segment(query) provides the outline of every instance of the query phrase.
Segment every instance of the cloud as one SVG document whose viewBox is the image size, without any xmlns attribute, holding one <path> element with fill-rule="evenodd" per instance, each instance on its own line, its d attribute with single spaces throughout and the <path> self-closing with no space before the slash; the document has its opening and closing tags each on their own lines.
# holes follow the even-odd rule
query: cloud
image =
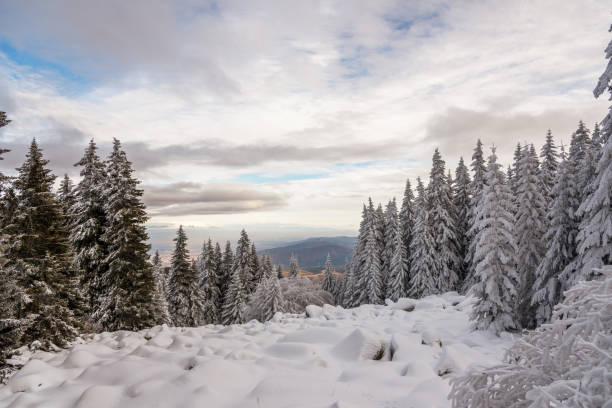
<svg viewBox="0 0 612 408">
<path fill-rule="evenodd" d="M 427 124 L 425 142 L 440 147 L 443 153 L 468 153 L 479 138 L 485 146 L 497 145 L 499 152 L 503 152 L 506 157 L 512 152 L 516 143 L 535 142 L 537 149 L 543 143 L 546 130 L 550 128 L 558 143 L 562 142 L 568 146 L 571 135 L 577 127 L 579 119 L 583 120 L 590 128 L 603 117 L 604 111 L 600 105 L 565 109 L 552 109 L 537 113 L 518 112 L 501 114 L 494 111 L 479 111 L 455 107 L 449 108 L 442 113 L 432 117 Z"/>
<path fill-rule="evenodd" d="M 375 143 L 347 144 L 337 143 L 320 146 L 304 146 L 285 144 L 247 144 L 233 145 L 217 140 L 207 140 L 195 145 L 170 145 L 162 147 L 153 147 L 143 142 L 129 142 L 124 144 L 125 149 L 138 170 L 159 167 L 173 163 L 230 167 L 247 167 L 272 162 L 314 162 L 323 163 L 381 157 L 396 154 L 398 141 L 394 140 Z"/>
<path fill-rule="evenodd" d="M 215 184 L 203 185 L 191 182 L 179 182 L 161 186 L 144 186 L 144 201 L 154 215 L 170 215 L 174 216 L 187 215 L 230 214 L 272 210 L 277 209 L 285 205 L 284 199 L 277 193 L 259 190 L 243 184 Z"/>
</svg>

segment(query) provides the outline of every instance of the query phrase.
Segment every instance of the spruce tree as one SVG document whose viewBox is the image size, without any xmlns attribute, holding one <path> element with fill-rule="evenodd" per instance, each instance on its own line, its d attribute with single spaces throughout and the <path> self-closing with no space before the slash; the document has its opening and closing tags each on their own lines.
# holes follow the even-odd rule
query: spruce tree
<svg viewBox="0 0 612 408">
<path fill-rule="evenodd" d="M 234 280 L 234 271 L 237 271 L 239 276 L 242 281 L 241 288 L 246 291 L 245 295 L 248 295 L 248 287 L 253 281 L 254 270 L 252 270 L 253 262 L 251 255 L 251 242 L 244 228 L 241 232 L 241 236 L 237 244 L 237 245 L 234 257 L 234 262 L 232 268 L 232 273 L 230 282 Z"/>
<path fill-rule="evenodd" d="M 396 301 L 402 297 L 407 297 L 407 283 L 409 282 L 408 257 L 404 243 L 401 229 L 397 228 L 396 230 L 394 251 L 391 263 L 390 273 L 386 290 L 386 298 Z"/>
<path fill-rule="evenodd" d="M 251 270 L 252 272 L 250 281 L 248 285 L 249 289 L 248 294 L 252 293 L 256 288 L 258 284 L 262 278 L 262 271 L 260 262 L 259 257 L 257 253 L 256 247 L 254 243 L 251 244 L 250 258 Z"/>
<path fill-rule="evenodd" d="M 411 297 L 418 298 L 438 293 L 438 281 L 435 276 L 436 271 L 439 270 L 435 253 L 434 231 L 431 227 L 425 189 L 420 179 L 421 178 L 417 178 L 417 197 L 415 201 L 416 215 L 414 237 L 412 241 L 410 250 L 411 256 L 411 265 L 410 288 L 408 292 Z"/>
<path fill-rule="evenodd" d="M 476 248 L 476 242 L 475 237 L 478 232 L 478 228 L 482 225 L 477 218 L 476 213 L 480 198 L 486 182 L 485 177 L 486 170 L 481 141 L 478 139 L 476 147 L 472 156 L 472 160 L 471 167 L 473 175 L 472 181 L 470 185 L 471 207 L 469 218 L 468 240 L 469 242 L 467 255 L 465 261 L 467 271 L 462 290 L 464 292 L 468 292 L 475 283 L 477 278 L 475 271 L 474 255 Z"/>
<path fill-rule="evenodd" d="M 410 249 L 414 231 L 415 216 L 414 199 L 414 195 L 409 181 L 407 179 L 401 209 L 399 213 L 399 218 L 400 228 L 402 235 L 402 240 L 406 253 L 405 259 L 407 271 L 406 278 L 407 279 L 404 283 L 405 288 L 409 288 L 409 279 L 411 267 L 410 260 Z"/>
<path fill-rule="evenodd" d="M 471 206 L 470 187 L 471 181 L 468 170 L 464 163 L 463 158 L 461 157 L 455 172 L 454 189 L 453 202 L 456 213 L 455 217 L 456 223 L 455 223 L 457 238 L 457 246 L 458 262 L 457 273 L 461 287 L 466 278 L 467 270 L 467 266 L 466 259 L 468 254 L 469 240 L 469 218 L 471 210 Z"/>
<path fill-rule="evenodd" d="M 221 314 L 221 322 L 226 325 L 233 324 L 240 324 L 245 322 L 245 310 L 247 298 L 245 290 L 239 268 L 234 268 L 232 272 L 231 279 L 224 301 Z M 237 248 L 237 260 L 239 250 Z"/>
<path fill-rule="evenodd" d="M 547 228 L 546 207 L 546 202 L 541 192 L 538 176 L 538 159 L 533 145 L 524 147 L 517 177 L 518 188 L 516 198 L 516 213 L 514 219 L 514 241 L 517 248 L 517 270 L 519 277 L 519 300 L 517 314 L 522 327 L 530 329 L 535 328 L 535 310 L 531 303 L 536 275 L 536 270 L 546 251 L 543 240 Z"/>
<path fill-rule="evenodd" d="M 45 348 L 51 348 L 52 344 L 63 346 L 77 335 L 78 329 L 82 324 L 83 305 L 79 296 L 76 275 L 71 267 L 72 261 L 65 218 L 62 209 L 51 189 L 55 178 L 47 167 L 48 161 L 43 158 L 42 151 L 33 139 L 22 167 L 18 167 L 18 175 L 14 182 L 17 200 L 14 217 L 4 231 L 10 235 L 10 244 L 6 251 L 8 262 L 5 266 L 17 276 L 16 285 L 20 287 L 27 301 L 19 306 L 18 318 L 32 317 L 23 329 L 19 342 L 25 344 L 35 340 L 40 341 Z"/>
<path fill-rule="evenodd" d="M 486 177 L 486 183 L 475 216 L 479 223 L 472 227 L 477 233 L 475 239 L 477 248 L 474 259 L 477 277 L 474 293 L 478 299 L 472 310 L 471 318 L 474 322 L 474 327 L 478 329 L 488 329 L 498 333 L 505 330 L 518 328 L 518 323 L 515 317 L 515 304 L 518 291 L 518 275 L 515 269 L 515 248 L 512 231 L 513 217 L 512 191 L 505 181 L 493 147 L 488 163 Z"/>
<path fill-rule="evenodd" d="M 395 198 L 387 204 L 385 212 L 385 223 L 384 232 L 385 236 L 384 243 L 385 245 L 383 249 L 381 263 L 381 273 L 383 292 L 383 299 L 387 291 L 387 287 L 390 275 L 391 275 L 392 263 L 393 257 L 395 253 L 396 241 L 396 235 L 401 232 L 398 217 Z"/>
<path fill-rule="evenodd" d="M 290 278 L 296 278 L 298 277 L 299 267 L 297 258 L 293 253 L 290 258 L 290 262 L 288 276 Z"/>
<path fill-rule="evenodd" d="M 360 272 L 359 281 L 357 282 L 359 294 L 359 299 L 358 304 L 382 304 L 384 293 L 383 282 L 381 273 L 382 255 L 381 241 L 379 237 L 381 231 L 379 227 L 380 221 L 380 215 L 374 207 L 370 197 L 368 208 L 368 216 L 367 233 L 363 257 L 363 268 Z"/>
<path fill-rule="evenodd" d="M 278 264 L 276 270 L 276 272 L 278 279 L 282 279 L 284 277 L 283 274 L 282 269 L 282 265 L 280 264 Z"/>
<path fill-rule="evenodd" d="M 558 166 L 558 155 L 557 150 L 551 131 L 548 129 L 546 136 L 546 140 L 540 152 L 541 164 L 538 175 L 543 195 L 548 203 L 552 203 L 553 198 L 552 193 L 555 183 Z"/>
<path fill-rule="evenodd" d="M 60 187 L 57 195 L 57 199 L 60 204 L 65 215 L 70 219 L 70 212 L 76 201 L 76 198 L 74 192 L 74 186 L 71 180 L 66 173 L 60 184 Z"/>
<path fill-rule="evenodd" d="M 275 273 L 274 268 L 272 264 L 272 260 L 269 254 L 263 254 L 262 257 L 261 267 L 262 273 L 261 272 L 262 279 L 270 278 L 271 276 L 275 275 Z"/>
<path fill-rule="evenodd" d="M 570 146 L 569 155 L 568 159 L 570 160 L 578 176 L 576 180 L 576 187 L 580 195 L 580 202 L 583 202 L 585 198 L 585 191 L 589 181 L 588 177 L 584 177 L 589 173 L 589 167 L 591 164 L 592 156 L 590 150 L 590 142 L 589 131 L 581 120 L 579 122 L 578 127 L 572 136 Z"/>
<path fill-rule="evenodd" d="M 168 310 L 167 295 L 167 277 L 158 251 L 156 250 L 152 260 L 152 273 L 156 286 L 156 290 L 153 301 L 156 309 L 160 311 L 159 322 L 167 324 L 171 323 L 170 315 Z"/>
<path fill-rule="evenodd" d="M 570 161 L 565 159 L 565 154 L 562 148 L 554 186 L 550 193 L 554 199 L 548 210 L 549 227 L 543 239 L 547 250 L 537 269 L 532 303 L 536 308 L 536 320 L 538 324 L 546 323 L 551 317 L 554 306 L 560 302 L 563 290 L 568 286 L 563 279 L 562 273 L 576 255 L 576 238 L 578 227 L 573 212 L 577 205 L 577 193 L 575 183 L 575 175 Z"/>
<path fill-rule="evenodd" d="M 204 321 L 204 317 L 203 313 L 204 305 L 198 285 L 198 276 L 197 269 L 192 266 L 189 259 L 189 252 L 187 248 L 187 237 L 181 225 L 174 240 L 175 244 L 175 248 L 172 255 L 170 274 L 168 284 L 168 307 L 172 321 L 175 326 L 198 326 Z"/>
<path fill-rule="evenodd" d="M 508 177 L 507 181 L 510 187 L 513 194 L 517 195 L 518 186 L 518 182 L 520 170 L 521 160 L 523 156 L 523 149 L 520 143 L 517 143 L 514 153 L 513 158 L 513 163 L 511 167 L 512 172 L 508 171 Z"/>
<path fill-rule="evenodd" d="M 89 308 L 93 311 L 97 308 L 101 293 L 99 288 L 101 275 L 106 271 L 107 266 L 104 262 L 107 255 L 106 245 L 102 238 L 107 222 L 107 217 L 104 207 L 104 188 L 106 184 L 106 170 L 97 153 L 97 147 L 92 138 L 82 159 L 74 165 L 83 167 L 80 172 L 81 178 L 75 190 L 76 201 L 70 212 L 72 219 L 70 238 L 75 255 L 74 263 L 79 272 Z"/>
<path fill-rule="evenodd" d="M 234 261 L 234 257 L 230 241 L 227 241 L 225 247 L 223 254 L 220 268 L 219 279 L 219 288 L 220 297 L 218 306 L 218 310 L 221 310 L 231 279 L 232 270 Z"/>
<path fill-rule="evenodd" d="M 459 253 L 457 238 L 455 216 L 456 212 L 445 173 L 445 164 L 437 148 L 434 153 L 429 185 L 427 189 L 428 211 L 428 218 L 432 232 L 435 256 L 437 260 L 433 272 L 438 292 L 444 292 L 453 290 L 457 287 L 458 281 L 457 271 L 460 265 Z"/>
<path fill-rule="evenodd" d="M 333 293 L 334 291 L 334 282 L 333 271 L 334 273 L 333 265 L 331 259 L 331 255 L 328 253 L 325 265 L 325 270 L 323 279 L 321 284 L 321 288 L 326 291 Z"/>
<path fill-rule="evenodd" d="M 359 305 L 361 296 L 365 288 L 360 286 L 363 282 L 362 277 L 364 273 L 365 259 L 365 250 L 369 229 L 369 212 L 367 207 L 363 204 L 362 214 L 357 241 L 354 246 L 351 263 L 350 274 L 345 286 L 345 307 L 355 307 Z"/>
<path fill-rule="evenodd" d="M 217 307 L 218 307 L 220 294 L 218 290 L 214 249 L 210 237 L 208 241 L 204 246 L 201 253 L 198 258 L 197 263 L 199 278 L 199 286 L 203 302 L 203 324 L 213 324 L 217 322 L 219 313 Z"/>
<path fill-rule="evenodd" d="M 581 220 L 579 231 L 577 238 L 578 246 L 578 257 L 577 261 L 579 274 L 579 278 L 592 278 L 594 274 L 593 268 L 599 268 L 603 265 L 612 264 L 612 136 L 612 105 L 608 114 L 602 122 L 602 139 L 607 142 L 598 156 L 599 158 L 592 181 L 584 188 L 587 193 L 576 214 Z M 606 49 L 606 57 L 609 61 L 606 69 L 600 78 L 594 92 L 595 97 L 599 97 L 604 91 L 608 91 L 612 96 L 612 40 Z"/>
<path fill-rule="evenodd" d="M 107 255 L 103 262 L 106 268 L 100 277 L 101 296 L 98 307 L 93 314 L 94 320 L 106 330 L 138 330 L 155 325 L 160 320 L 161 310 L 157 310 L 153 300 L 156 288 L 151 266 L 147 261 L 150 247 L 147 243 L 148 236 L 144 225 L 148 218 L 142 199 L 143 191 L 138 188 L 139 181 L 134 178 L 132 166 L 121 146 L 119 140 L 114 139 L 112 152 L 107 162 L 107 179 L 104 192 L 104 212 L 109 215 L 105 229 L 101 239 L 105 246 Z"/>
<path fill-rule="evenodd" d="M 277 276 L 273 274 L 273 275 L 263 278 L 258 285 L 250 303 L 251 310 L 249 314 L 260 321 L 265 322 L 273 318 L 274 314 L 283 310 L 284 300 L 279 282 Z"/>
</svg>

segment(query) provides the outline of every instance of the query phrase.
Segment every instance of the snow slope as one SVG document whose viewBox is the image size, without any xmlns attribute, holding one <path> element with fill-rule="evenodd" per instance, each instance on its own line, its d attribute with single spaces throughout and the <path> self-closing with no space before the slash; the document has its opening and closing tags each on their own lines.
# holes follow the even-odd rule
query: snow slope
<svg viewBox="0 0 612 408">
<path fill-rule="evenodd" d="M 75 407 L 82 408 L 115 407 L 234 407 L 298 407 L 311 408 L 386 407 L 417 408 L 448 407 L 449 378 L 460 373 L 470 364 L 493 364 L 499 362 L 513 337 L 505 332 L 500 338 L 486 332 L 471 332 L 468 317 L 473 300 L 449 293 L 417 300 L 404 299 L 386 306 L 365 305 L 355 309 L 308 306 L 308 317 L 278 313 L 273 320 L 264 324 L 254 321 L 241 325 L 224 326 L 212 325 L 195 328 L 172 328 L 161 326 L 139 332 L 118 332 L 97 334 L 82 344 L 75 344 L 71 350 L 57 353 L 38 352 L 5 386 L 0 386 L 0 407 Z"/>
</svg>

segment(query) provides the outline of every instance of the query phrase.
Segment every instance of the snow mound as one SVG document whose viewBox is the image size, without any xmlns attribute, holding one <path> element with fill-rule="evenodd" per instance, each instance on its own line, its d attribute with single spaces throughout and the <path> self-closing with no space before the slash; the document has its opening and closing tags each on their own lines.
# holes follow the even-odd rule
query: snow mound
<svg viewBox="0 0 612 408">
<path fill-rule="evenodd" d="M 419 299 L 402 299 L 382 305 L 365 305 L 351 310 L 328 305 L 308 307 L 308 316 L 277 313 L 271 321 L 262 324 L 256 321 L 230 326 L 210 325 L 194 328 L 170 328 L 164 325 L 137 332 L 124 331 L 92 335 L 85 343 L 77 344 L 70 350 L 53 353 L 39 352 L 0 389 L 0 407 L 52 406 L 56 408 L 121 407 L 133 408 L 164 407 L 233 407 L 374 408 L 381 407 L 448 408 L 449 379 L 462 374 L 471 364 L 486 365 L 498 363 L 513 339 L 508 332 L 499 337 L 485 332 L 472 332 L 468 318 L 473 301 L 453 293 Z"/>
</svg>

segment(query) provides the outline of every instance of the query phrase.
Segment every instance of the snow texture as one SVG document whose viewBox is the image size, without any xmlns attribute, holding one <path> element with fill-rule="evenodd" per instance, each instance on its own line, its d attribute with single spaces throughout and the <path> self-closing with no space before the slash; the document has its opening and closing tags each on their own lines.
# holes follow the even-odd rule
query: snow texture
<svg viewBox="0 0 612 408">
<path fill-rule="evenodd" d="M 441 408 L 450 406 L 447 396 L 450 389 L 448 380 L 462 374 L 470 365 L 498 365 L 503 352 L 512 341 L 512 336 L 506 333 L 500 337 L 482 331 L 472 332 L 468 319 L 474 299 L 463 297 L 451 292 L 440 296 L 430 296 L 419 300 L 401 299 L 396 303 L 388 301 L 388 305 L 366 305 L 353 309 L 332 306 L 310 307 L 310 316 L 277 313 L 272 320 L 263 324 L 255 321 L 240 325 L 210 325 L 193 328 L 170 328 L 164 325 L 137 332 L 118 331 L 101 333 L 74 344 L 70 350 L 55 353 L 39 352 L 4 386 L 0 386 L 0 407 L 51 406 L 55 408 L 118 407 L 134 408 L 139 407 L 291 407 L 318 408 L 341 407 L 386 407 Z"/>
</svg>

